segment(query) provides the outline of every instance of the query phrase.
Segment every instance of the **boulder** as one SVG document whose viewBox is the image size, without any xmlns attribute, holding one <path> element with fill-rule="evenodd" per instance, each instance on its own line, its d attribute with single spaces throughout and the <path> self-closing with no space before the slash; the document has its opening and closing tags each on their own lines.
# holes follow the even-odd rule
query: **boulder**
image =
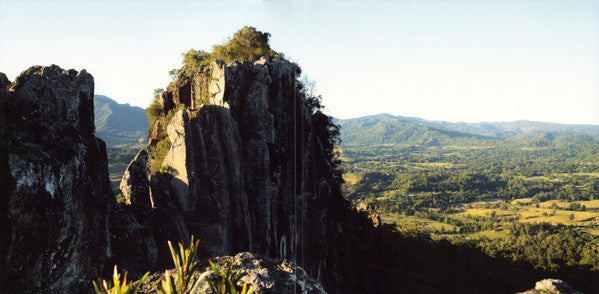
<svg viewBox="0 0 599 294">
<path fill-rule="evenodd" d="M 519 294 L 580 294 L 582 293 L 575 290 L 562 280 L 556 279 L 546 279 L 536 282 L 535 288 Z"/>
<path fill-rule="evenodd" d="M 287 260 L 282 260 L 272 259 L 261 255 L 248 252 L 243 252 L 233 256 L 223 256 L 214 258 L 211 260 L 220 270 L 224 270 L 231 265 L 231 271 L 239 271 L 243 273 L 240 281 L 242 285 L 245 282 L 254 289 L 254 293 L 260 294 L 273 293 L 298 293 L 313 294 L 326 293 L 320 283 L 316 280 L 308 276 L 302 268 Z M 212 293 L 206 280 L 213 272 L 207 260 L 203 260 L 193 264 L 192 282 L 198 281 L 194 288 L 189 292 L 193 293 Z M 155 293 L 154 287 L 158 287 L 160 279 L 164 279 L 164 273 L 155 273 L 147 278 L 142 285 L 140 293 Z M 171 269 L 169 274 L 174 275 L 174 269 Z"/>
</svg>

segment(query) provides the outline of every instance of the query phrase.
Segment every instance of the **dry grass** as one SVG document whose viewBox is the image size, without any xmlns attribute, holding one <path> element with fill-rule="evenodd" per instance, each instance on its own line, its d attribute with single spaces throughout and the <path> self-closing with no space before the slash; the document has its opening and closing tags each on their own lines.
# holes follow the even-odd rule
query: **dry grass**
<svg viewBox="0 0 599 294">
<path fill-rule="evenodd" d="M 359 181 L 361 177 L 357 174 L 355 173 L 344 173 L 343 175 L 343 179 L 349 184 L 355 185 L 353 184 L 355 184 Z"/>
<path fill-rule="evenodd" d="M 484 230 L 486 231 L 482 231 L 474 233 L 468 234 L 467 237 L 471 239 L 480 239 L 484 237 L 491 239 L 507 238 L 510 234 L 505 230 L 498 230 L 500 231 L 492 230 Z"/>
<path fill-rule="evenodd" d="M 383 213 L 380 215 L 383 223 L 399 225 L 406 223 L 414 224 L 422 228 L 423 230 L 431 232 L 436 232 L 444 230 L 447 231 L 452 231 L 458 229 L 458 227 L 453 225 L 439 222 L 427 219 L 414 216 L 406 216 L 398 214 L 392 213 Z"/>
</svg>

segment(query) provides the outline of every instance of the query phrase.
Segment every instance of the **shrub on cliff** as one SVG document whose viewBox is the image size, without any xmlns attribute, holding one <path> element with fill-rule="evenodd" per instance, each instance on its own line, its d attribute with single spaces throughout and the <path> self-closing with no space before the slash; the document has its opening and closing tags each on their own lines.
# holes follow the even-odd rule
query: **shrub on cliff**
<svg viewBox="0 0 599 294">
<path fill-rule="evenodd" d="M 162 112 L 160 102 L 160 96 L 166 91 L 163 89 L 159 88 L 154 90 L 154 99 L 151 105 L 146 108 L 146 114 L 148 118 L 150 129 L 154 124 L 157 119 L 158 119 Z"/>
<path fill-rule="evenodd" d="M 276 56 L 278 53 L 271 49 L 269 43 L 270 34 L 265 32 L 258 31 L 256 28 L 249 26 L 245 26 L 234 34 L 233 38 L 229 39 L 226 43 L 213 46 L 213 50 L 212 54 L 214 59 L 221 59 L 227 62 L 235 60 L 252 60 L 257 59 L 263 56 Z"/>
<path fill-rule="evenodd" d="M 205 65 L 207 65 L 215 59 L 210 53 L 200 50 L 191 49 L 183 54 L 183 69 L 189 74 L 190 74 Z M 172 76 L 178 71 L 175 70 L 168 73 Z"/>
<path fill-rule="evenodd" d="M 209 64 L 216 59 L 220 59 L 226 62 L 231 62 L 235 60 L 251 60 L 258 59 L 263 56 L 282 56 L 282 53 L 275 52 L 269 45 L 270 34 L 266 32 L 262 32 L 251 26 L 244 26 L 225 42 L 219 45 L 214 45 L 211 53 L 201 50 L 191 49 L 183 54 L 183 70 L 189 74 L 196 71 L 205 65 Z M 177 71 L 171 71 L 172 75 Z"/>
</svg>

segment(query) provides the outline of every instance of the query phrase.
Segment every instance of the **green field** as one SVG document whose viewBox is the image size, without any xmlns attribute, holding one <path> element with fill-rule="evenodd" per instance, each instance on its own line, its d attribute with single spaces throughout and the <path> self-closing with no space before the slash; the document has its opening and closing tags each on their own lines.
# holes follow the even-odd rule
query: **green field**
<svg viewBox="0 0 599 294">
<path fill-rule="evenodd" d="M 474 202 L 460 205 L 459 210 L 453 213 L 443 214 L 442 217 L 463 222 L 484 219 L 493 221 L 495 228 L 473 232 L 465 232 L 460 234 L 470 239 L 476 239 L 482 237 L 493 239 L 508 236 L 507 225 L 512 222 L 531 223 L 549 223 L 553 225 L 569 226 L 599 236 L 599 200 L 579 201 L 574 202 L 586 207 L 586 211 L 571 211 L 565 209 L 572 203 L 554 200 L 533 204 L 532 205 L 530 199 L 519 199 L 507 203 L 499 200 Z M 381 213 L 381 220 L 385 223 L 399 225 L 412 224 L 435 237 L 444 237 L 459 235 L 462 230 L 460 226 L 454 225 L 417 216 L 394 213 Z M 552 208 L 557 205 L 558 209 Z"/>
</svg>

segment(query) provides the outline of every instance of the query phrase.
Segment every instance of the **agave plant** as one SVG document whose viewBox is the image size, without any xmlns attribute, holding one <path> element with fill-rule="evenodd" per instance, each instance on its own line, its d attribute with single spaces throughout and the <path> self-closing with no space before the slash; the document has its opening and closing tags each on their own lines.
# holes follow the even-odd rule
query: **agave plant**
<svg viewBox="0 0 599 294">
<path fill-rule="evenodd" d="M 158 293 L 173 294 L 183 294 L 190 293 L 197 283 L 198 283 L 199 279 L 192 283 L 191 281 L 192 273 L 192 264 L 195 260 L 199 244 L 199 240 L 195 241 L 192 235 L 189 248 L 185 249 L 182 243 L 179 243 L 179 253 L 176 252 L 170 241 L 168 243 L 173 261 L 175 266 L 175 272 L 172 276 L 167 269 L 165 273 L 165 278 L 161 280 L 160 289 L 156 289 Z"/>
<path fill-rule="evenodd" d="M 102 279 L 98 278 L 98 284 L 92 282 L 96 294 L 132 294 L 136 292 L 149 274 L 148 272 L 138 281 L 134 284 L 127 284 L 127 272 L 124 273 L 122 280 L 121 281 L 121 276 L 118 272 L 116 264 L 114 268 L 113 279 L 113 286 L 110 286 L 110 283 Z"/>
<path fill-rule="evenodd" d="M 251 294 L 255 291 L 251 285 L 248 289 L 247 281 L 245 281 L 243 286 L 239 289 L 238 283 L 241 277 L 246 274 L 241 271 L 231 271 L 231 265 L 229 264 L 225 270 L 226 271 L 221 272 L 216 264 L 209 260 L 210 265 L 213 271 L 211 275 L 206 276 L 206 280 L 211 289 L 214 294 Z"/>
</svg>

